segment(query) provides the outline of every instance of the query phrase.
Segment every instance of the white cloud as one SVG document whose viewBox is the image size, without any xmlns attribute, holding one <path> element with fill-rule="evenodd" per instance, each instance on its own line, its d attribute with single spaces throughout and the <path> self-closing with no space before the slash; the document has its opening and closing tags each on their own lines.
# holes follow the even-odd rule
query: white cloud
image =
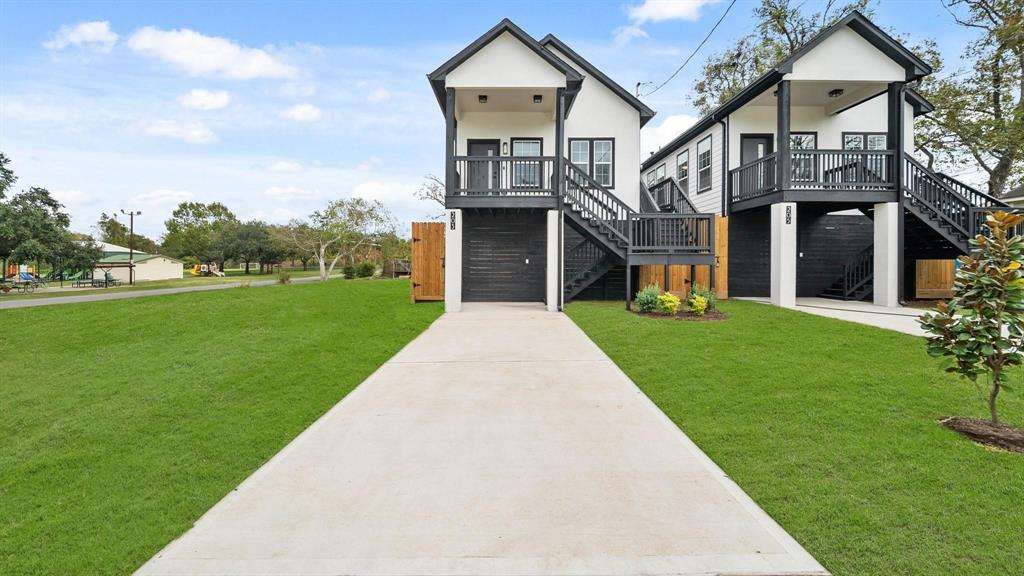
<svg viewBox="0 0 1024 576">
<path fill-rule="evenodd" d="M 193 76 L 220 77 L 235 79 L 276 78 L 295 78 L 298 74 L 296 69 L 282 62 L 263 49 L 243 47 L 225 38 L 204 35 L 188 29 L 163 30 L 153 27 L 145 27 L 134 33 L 127 41 L 128 46 L 139 53 L 162 60 Z"/>
<path fill-rule="evenodd" d="M 300 163 L 291 161 L 277 161 L 266 167 L 268 171 L 280 173 L 294 173 L 302 171 L 303 167 Z"/>
<path fill-rule="evenodd" d="M 111 30 L 108 21 L 91 21 L 70 25 L 62 26 L 54 37 L 43 43 L 44 47 L 51 50 L 62 50 L 69 46 L 87 47 L 100 52 L 110 52 L 119 36 Z"/>
<path fill-rule="evenodd" d="M 154 208 L 175 206 L 183 202 L 191 201 L 194 197 L 194 194 L 187 191 L 181 191 L 162 189 L 156 190 L 136 195 L 130 198 L 129 202 L 136 207 L 140 206 Z"/>
<path fill-rule="evenodd" d="M 190 143 L 209 143 L 216 140 L 216 136 L 206 125 L 201 122 L 182 123 L 169 120 L 156 120 L 148 123 L 143 126 L 143 130 L 146 134 L 177 139 Z"/>
<path fill-rule="evenodd" d="M 381 158 L 377 156 L 372 156 L 361 163 L 357 167 L 357 169 L 363 171 L 369 171 L 383 164 L 383 162 Z"/>
<path fill-rule="evenodd" d="M 302 103 L 291 107 L 281 112 L 281 117 L 301 122 L 309 122 L 317 120 L 321 117 L 321 110 L 312 104 L 306 103 Z"/>
<path fill-rule="evenodd" d="M 629 6 L 628 13 L 630 21 L 636 24 L 674 20 L 696 21 L 701 18 L 703 6 L 716 3 L 721 0 L 645 0 L 642 4 Z"/>
<path fill-rule="evenodd" d="M 383 203 L 389 205 L 407 203 L 411 201 L 417 201 L 414 194 L 417 189 L 415 185 L 374 181 L 367 181 L 357 184 L 353 189 L 353 197 L 358 197 L 370 200 L 379 200 Z"/>
<path fill-rule="evenodd" d="M 292 186 L 273 186 L 266 189 L 264 193 L 267 197 L 277 201 L 290 201 L 311 199 L 319 197 L 322 194 L 317 190 L 308 190 Z"/>
<path fill-rule="evenodd" d="M 316 91 L 315 85 L 311 83 L 301 82 L 285 82 L 278 90 L 279 94 L 286 97 L 296 98 L 312 96 Z"/>
<path fill-rule="evenodd" d="M 178 97 L 177 101 L 186 108 L 201 110 L 213 110 L 225 108 L 230 102 L 230 96 L 228 92 L 221 90 L 212 91 L 204 89 L 194 89 Z"/>
<path fill-rule="evenodd" d="M 70 189 L 72 190 L 57 190 L 52 192 L 52 196 L 61 203 L 65 205 L 81 204 L 86 202 L 91 198 L 86 194 L 79 190 Z"/>
<path fill-rule="evenodd" d="M 641 163 L 652 153 L 655 152 L 694 124 L 699 118 L 683 114 L 667 116 L 658 126 L 647 125 L 641 131 Z"/>
<path fill-rule="evenodd" d="M 389 100 L 391 96 L 390 92 L 386 89 L 382 88 L 377 88 L 370 93 L 367 97 L 367 101 L 375 103 Z"/>
<path fill-rule="evenodd" d="M 627 14 L 631 24 L 617 28 L 613 33 L 615 44 L 620 47 L 625 45 L 635 38 L 645 38 L 649 35 L 641 26 L 646 23 L 669 21 L 673 20 L 696 21 L 700 19 L 705 6 L 719 2 L 721 0 L 645 0 L 640 4 L 628 6 Z"/>
</svg>

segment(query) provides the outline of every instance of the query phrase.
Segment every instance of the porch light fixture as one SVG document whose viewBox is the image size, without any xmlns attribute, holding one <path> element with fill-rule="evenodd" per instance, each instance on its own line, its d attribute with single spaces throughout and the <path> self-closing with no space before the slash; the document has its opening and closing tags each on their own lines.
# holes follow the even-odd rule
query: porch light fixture
<svg viewBox="0 0 1024 576">
<path fill-rule="evenodd" d="M 536 94 L 534 95 L 533 96 L 533 103 L 538 104 L 542 103 L 542 95 L 540 94 Z"/>
<path fill-rule="evenodd" d="M 480 94 L 479 96 L 478 94 L 478 102 L 482 104 L 483 104 L 487 103 L 488 97 L 488 96 L 484 94 Z"/>
<path fill-rule="evenodd" d="M 831 98 L 838 98 L 844 94 L 844 89 L 838 88 L 837 88 L 828 92 L 828 96 Z"/>
</svg>

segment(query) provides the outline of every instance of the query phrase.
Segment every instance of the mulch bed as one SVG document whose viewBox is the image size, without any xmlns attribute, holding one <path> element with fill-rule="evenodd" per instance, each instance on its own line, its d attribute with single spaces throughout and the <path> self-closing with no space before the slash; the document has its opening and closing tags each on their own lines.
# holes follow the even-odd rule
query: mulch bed
<svg viewBox="0 0 1024 576">
<path fill-rule="evenodd" d="M 1014 452 L 1024 453 L 1024 429 L 1003 425 L 995 425 L 989 421 L 976 418 L 958 417 L 950 417 L 939 420 L 942 425 L 968 437 L 978 443 Z"/>
<path fill-rule="evenodd" d="M 728 315 L 719 311 L 712 311 L 706 312 L 702 317 L 687 311 L 680 310 L 677 314 L 673 316 L 657 313 L 648 312 L 630 311 L 635 315 L 654 318 L 678 320 L 701 322 L 704 321 L 719 321 L 728 319 Z"/>
</svg>

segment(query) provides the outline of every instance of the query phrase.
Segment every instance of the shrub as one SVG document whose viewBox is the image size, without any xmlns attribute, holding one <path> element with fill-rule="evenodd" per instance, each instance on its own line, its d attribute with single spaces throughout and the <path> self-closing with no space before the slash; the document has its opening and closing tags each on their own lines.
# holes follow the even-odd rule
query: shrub
<svg viewBox="0 0 1024 576">
<path fill-rule="evenodd" d="M 362 263 L 357 267 L 356 272 L 359 277 L 371 277 L 375 275 L 376 271 L 376 265 L 373 263 L 368 261 Z"/>
<path fill-rule="evenodd" d="M 356 278 L 356 269 L 354 265 L 349 264 L 344 266 L 342 270 L 343 276 L 348 279 Z"/>
<path fill-rule="evenodd" d="M 717 300 L 713 291 L 706 287 L 699 285 L 693 285 L 691 288 L 690 294 L 688 300 L 694 296 L 701 296 L 706 302 L 706 311 L 717 311 L 717 305 L 716 307 Z"/>
<path fill-rule="evenodd" d="M 1006 368 L 1019 365 L 1024 361 L 1024 271 L 1021 263 L 1024 258 L 1024 236 L 1014 234 L 1014 229 L 1024 223 L 1024 216 L 998 210 L 986 218 L 987 235 L 979 235 L 969 242 L 974 246 L 971 256 L 962 258 L 954 283 L 954 297 L 947 303 L 940 303 L 934 313 L 924 314 L 919 321 L 929 336 L 927 340 L 927 352 L 934 357 L 952 357 L 956 363 L 946 371 L 958 374 L 978 385 L 978 377 L 987 375 L 989 382 L 987 399 L 991 422 L 998 425 L 997 398 L 1001 389 L 1007 387 L 1004 381 Z"/>
<path fill-rule="evenodd" d="M 688 300 L 688 306 L 690 311 L 698 316 L 703 316 L 707 311 L 709 307 L 709 301 L 703 296 L 695 294 L 692 294 Z"/>
<path fill-rule="evenodd" d="M 681 299 L 667 291 L 657 297 L 657 310 L 663 314 L 675 316 L 681 305 Z"/>
<path fill-rule="evenodd" d="M 277 282 L 280 284 L 289 284 L 291 281 L 290 273 L 283 270 L 278 273 L 277 278 Z"/>
<path fill-rule="evenodd" d="M 636 293 L 635 300 L 639 312 L 653 312 L 657 310 L 659 297 L 661 292 L 660 288 L 656 284 L 651 284 Z"/>
</svg>

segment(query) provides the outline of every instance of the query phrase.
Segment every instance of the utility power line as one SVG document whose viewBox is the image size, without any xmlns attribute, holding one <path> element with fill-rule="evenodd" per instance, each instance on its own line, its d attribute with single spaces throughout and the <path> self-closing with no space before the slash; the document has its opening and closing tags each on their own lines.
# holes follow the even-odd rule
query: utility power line
<svg viewBox="0 0 1024 576">
<path fill-rule="evenodd" d="M 678 68 L 663 82 L 652 90 L 641 96 L 648 96 L 658 91 L 678 75 L 681 70 L 686 66 L 710 38 L 728 14 L 737 1 L 732 0 L 722 15 L 709 32 L 700 43 Z M 639 93 L 639 84 L 637 90 Z"/>
</svg>

